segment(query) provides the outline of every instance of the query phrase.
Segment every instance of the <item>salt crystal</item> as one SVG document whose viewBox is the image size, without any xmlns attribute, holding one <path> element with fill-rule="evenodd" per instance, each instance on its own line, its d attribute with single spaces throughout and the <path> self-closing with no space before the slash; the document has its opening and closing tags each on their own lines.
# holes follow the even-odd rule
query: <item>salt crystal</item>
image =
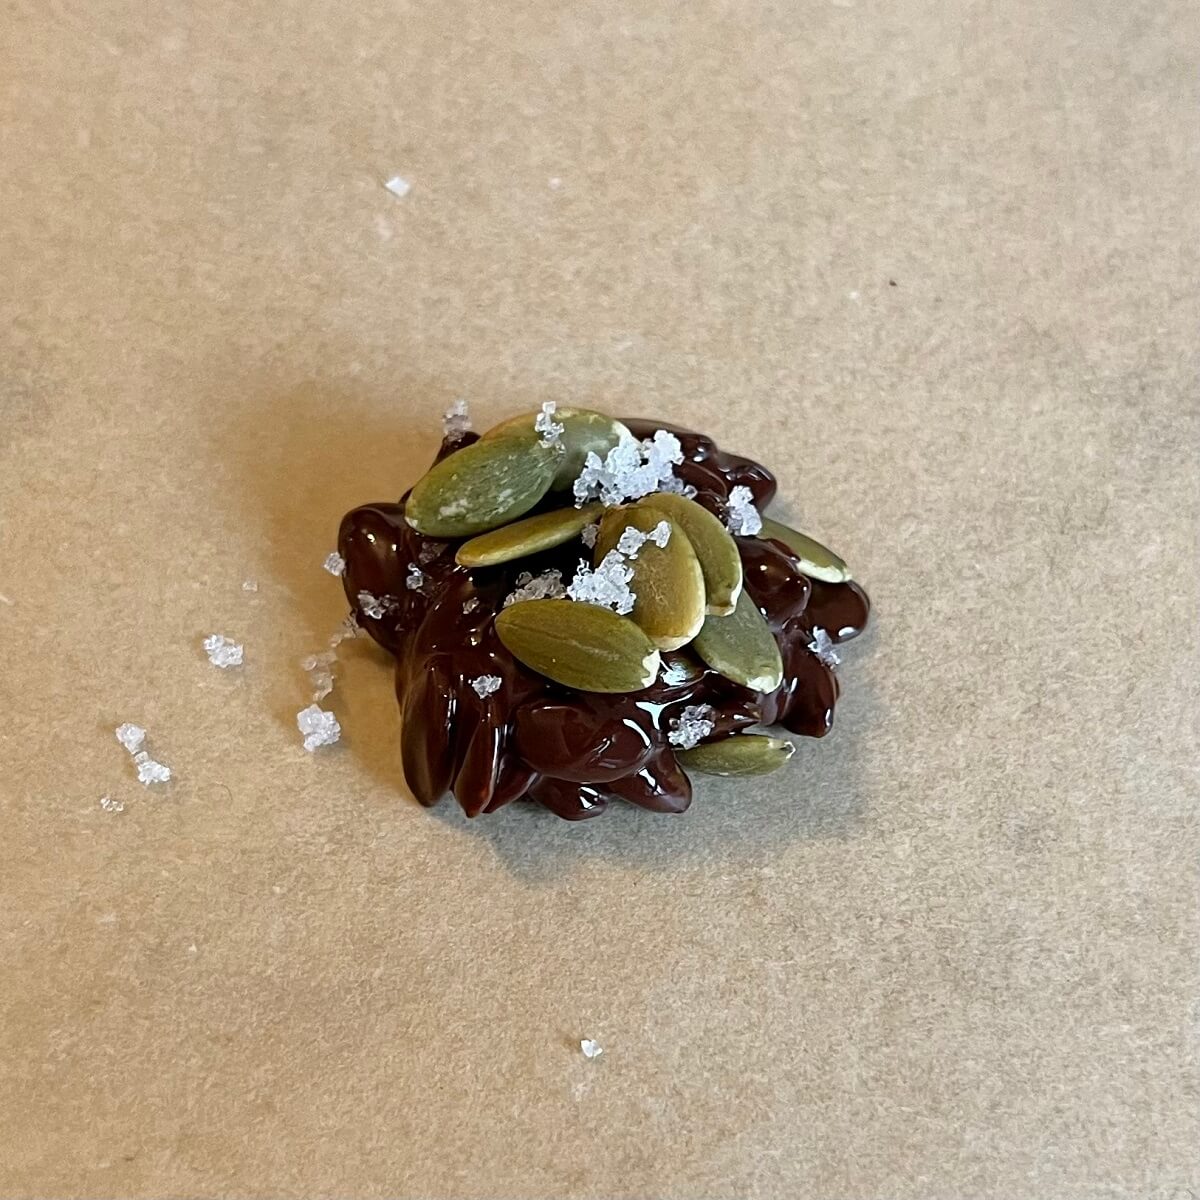
<svg viewBox="0 0 1200 1200">
<path fill-rule="evenodd" d="M 455 400 L 443 415 L 442 421 L 444 438 L 449 441 L 456 442 L 462 439 L 465 434 L 471 431 L 471 423 L 468 404 L 466 400 L 461 398 Z"/>
<path fill-rule="evenodd" d="M 629 587 L 633 574 L 633 569 L 626 565 L 625 557 L 615 550 L 607 553 L 599 565 L 593 569 L 581 559 L 575 576 L 566 590 L 566 596 L 575 601 L 610 608 L 620 614 L 627 614 L 632 610 L 636 597 Z"/>
<path fill-rule="evenodd" d="M 502 685 L 502 678 L 496 675 L 482 675 L 471 680 L 470 685 L 480 698 L 485 698 L 499 690 Z"/>
<path fill-rule="evenodd" d="M 407 569 L 406 586 L 409 590 L 419 590 L 423 585 L 425 581 L 424 573 L 414 564 L 409 564 Z"/>
<path fill-rule="evenodd" d="M 599 533 L 600 527 L 598 523 L 595 523 L 584 526 L 580 535 L 584 545 L 590 548 L 595 546 Z"/>
<path fill-rule="evenodd" d="M 116 728 L 115 733 L 117 739 L 129 754 L 134 754 L 140 750 L 146 737 L 146 730 L 132 723 L 125 723 Z"/>
<path fill-rule="evenodd" d="M 242 582 L 242 590 L 249 593 L 253 593 L 258 591 L 258 582 L 254 579 L 248 579 Z"/>
<path fill-rule="evenodd" d="M 339 741 L 341 730 L 335 715 L 322 709 L 315 703 L 297 713 L 297 727 L 304 736 L 303 744 L 306 751 L 313 752 L 320 746 L 331 745 Z"/>
<path fill-rule="evenodd" d="M 405 197 L 411 189 L 411 184 L 403 178 L 397 175 L 387 180 L 384 186 L 391 193 L 399 198 Z"/>
<path fill-rule="evenodd" d="M 762 519 L 754 504 L 753 495 L 749 487 L 742 484 L 733 488 L 729 494 L 728 501 L 727 526 L 732 534 L 739 536 L 755 536 L 762 530 Z"/>
<path fill-rule="evenodd" d="M 561 188 L 563 180 L 559 177 L 550 177 L 548 180 L 548 186 L 553 190 L 557 190 Z"/>
<path fill-rule="evenodd" d="M 352 612 L 343 619 L 329 639 L 330 646 L 336 648 L 344 641 L 356 638 L 359 634 L 361 628 L 358 622 L 356 613 Z"/>
<path fill-rule="evenodd" d="M 423 540 L 418 550 L 418 560 L 420 564 L 427 565 L 442 556 L 447 548 L 447 543 L 437 541 Z"/>
<path fill-rule="evenodd" d="M 106 794 L 99 801 L 101 809 L 106 812 L 120 813 L 124 811 L 125 807 L 124 802 L 118 799 L 113 799 Z"/>
<path fill-rule="evenodd" d="M 822 663 L 835 670 L 842 660 L 829 634 L 824 628 L 814 627 L 812 631 L 813 638 L 807 646 Z"/>
<path fill-rule="evenodd" d="M 584 1056 L 589 1059 L 594 1059 L 603 1053 L 603 1049 L 597 1041 L 590 1039 L 582 1039 L 580 1042 L 580 1049 Z"/>
<path fill-rule="evenodd" d="M 665 548 L 670 538 L 671 530 L 670 523 L 664 520 L 659 522 L 651 532 L 645 533 L 632 526 L 627 526 L 618 540 L 616 550 L 628 558 L 636 558 L 644 545 L 648 542 L 652 542 L 660 548 Z"/>
<path fill-rule="evenodd" d="M 343 576 L 346 566 L 345 560 L 336 550 L 328 554 L 323 563 L 323 567 L 326 571 L 335 576 Z"/>
<path fill-rule="evenodd" d="M 171 772 L 168 767 L 149 758 L 148 752 L 140 751 L 134 757 L 139 782 L 147 786 L 153 783 L 168 782 L 171 777 Z"/>
<path fill-rule="evenodd" d="M 555 570 L 548 570 L 537 577 L 532 576 L 529 572 L 521 572 L 515 580 L 516 588 L 505 600 L 503 604 L 505 608 L 515 603 L 540 599 L 557 599 L 565 597 L 567 592 L 562 583 L 561 571 Z"/>
<path fill-rule="evenodd" d="M 394 598 L 386 596 L 379 599 L 367 591 L 360 591 L 357 596 L 359 605 L 365 615 L 370 618 L 381 619 L 389 609 L 396 606 Z"/>
<path fill-rule="evenodd" d="M 479 601 L 477 597 L 471 597 L 464 602 L 461 609 L 466 616 L 478 609 Z"/>
<path fill-rule="evenodd" d="M 203 640 L 203 646 L 211 664 L 222 669 L 242 665 L 244 656 L 244 646 L 234 642 L 223 635 L 213 633 Z"/>
<path fill-rule="evenodd" d="M 663 657 L 660 678 L 667 685 L 676 686 L 691 682 L 693 674 L 685 660 L 681 659 L 670 659 Z"/>
<path fill-rule="evenodd" d="M 708 705 L 686 706 L 677 717 L 671 719 L 669 723 L 668 742 L 681 749 L 692 749 L 713 732 L 712 708 Z"/>
<path fill-rule="evenodd" d="M 677 436 L 660 429 L 649 439 L 639 442 L 626 432 L 602 460 L 595 452 L 589 452 L 579 476 L 572 487 L 577 506 L 598 498 L 607 506 L 612 506 L 667 488 L 675 479 L 673 467 L 683 461 L 682 448 Z"/>
<path fill-rule="evenodd" d="M 565 426 L 560 422 L 554 421 L 554 415 L 556 408 L 556 401 L 542 403 L 540 414 L 535 418 L 534 429 L 541 434 L 541 444 L 548 447 L 560 445 Z"/>
</svg>

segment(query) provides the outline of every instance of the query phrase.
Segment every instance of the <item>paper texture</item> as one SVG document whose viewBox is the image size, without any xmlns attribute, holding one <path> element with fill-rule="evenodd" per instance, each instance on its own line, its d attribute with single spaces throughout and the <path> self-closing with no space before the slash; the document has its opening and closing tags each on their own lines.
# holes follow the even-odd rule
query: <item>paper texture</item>
<svg viewBox="0 0 1200 1200">
<path fill-rule="evenodd" d="M 0 1196 L 695 1198 L 1181 1198 L 1200 1194 L 1197 1064 L 1197 257 L 1197 8 L 1193 3 L 1041 4 L 518 3 L 17 1 L 4 10 L 0 223 Z M 396 497 L 429 459 L 444 408 L 465 395 L 483 425 L 551 399 L 692 425 L 776 468 L 785 500 L 776 511 L 842 552 L 876 601 L 873 631 L 848 649 L 834 735 L 803 745 L 787 772 L 745 785 L 706 780 L 690 813 L 674 820 L 621 808 L 582 828 L 521 807 L 469 824 L 453 806 L 421 811 L 403 789 L 388 663 L 366 643 L 346 644 L 331 697 L 343 741 L 308 755 L 294 720 L 313 690 L 299 660 L 323 650 L 345 607 L 322 563 L 351 504 Z M 146 790 L 112 730 L 128 720 L 174 780 Z M 245 646 L 240 669 L 210 666 L 201 641 L 215 632 Z"/>
</svg>

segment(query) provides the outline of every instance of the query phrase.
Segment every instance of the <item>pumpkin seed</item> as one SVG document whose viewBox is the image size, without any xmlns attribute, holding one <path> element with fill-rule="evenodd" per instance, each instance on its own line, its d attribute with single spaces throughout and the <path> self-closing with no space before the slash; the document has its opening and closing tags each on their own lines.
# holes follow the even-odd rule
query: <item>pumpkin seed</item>
<svg viewBox="0 0 1200 1200">
<path fill-rule="evenodd" d="M 768 774 L 784 766 L 793 755 L 795 747 L 786 740 L 758 734 L 743 734 L 729 737 L 716 742 L 703 744 L 687 750 L 676 750 L 675 756 L 679 764 L 686 769 L 720 776 L 751 776 Z"/>
<path fill-rule="evenodd" d="M 660 654 L 645 633 L 631 620 L 599 606 L 559 599 L 523 601 L 502 610 L 495 618 L 496 631 L 503 645 L 524 665 L 559 684 L 583 691 L 606 693 L 636 692 L 654 683 L 660 664 Z"/>
<path fill-rule="evenodd" d="M 445 538 L 466 537 L 493 529 L 516 519 L 533 507 L 549 489 L 558 458 L 531 433 L 480 441 L 456 451 L 434 465 L 414 487 L 407 500 L 405 516 L 410 525 L 424 535 Z"/>
<path fill-rule="evenodd" d="M 578 508 L 560 509 L 525 518 L 473 538 L 461 545 L 456 554 L 456 562 L 468 567 L 492 566 L 532 555 L 562 544 L 577 536 L 585 526 L 595 520 L 603 508 L 597 503 Z"/>
<path fill-rule="evenodd" d="M 563 425 L 563 432 L 560 437 L 561 454 L 552 485 L 553 490 L 569 489 L 581 472 L 588 452 L 596 452 L 601 458 L 618 443 L 624 435 L 633 436 L 622 423 L 604 414 L 591 410 L 567 407 L 557 408 L 553 414 L 553 420 Z M 506 420 L 483 435 L 484 440 L 532 431 L 539 413 L 526 413 Z"/>
<path fill-rule="evenodd" d="M 779 687 L 783 676 L 783 665 L 778 645 L 766 621 L 747 592 L 743 589 L 732 615 L 707 617 L 693 644 L 696 652 L 708 665 L 733 682 L 760 692 L 769 693 Z"/>
<path fill-rule="evenodd" d="M 801 569 L 808 576 L 828 583 L 839 583 L 851 580 L 851 573 L 846 563 L 836 554 L 814 539 L 779 522 L 763 516 L 760 537 L 778 540 L 784 543 L 800 561 Z"/>
<path fill-rule="evenodd" d="M 705 620 L 705 584 L 700 563 L 684 530 L 661 510 L 639 504 L 630 507 L 610 509 L 601 521 L 594 552 L 597 564 L 615 547 L 628 527 L 647 534 L 665 521 L 671 533 L 664 547 L 647 540 L 629 561 L 633 576 L 629 586 L 636 597 L 631 616 L 660 650 L 675 650 L 688 643 L 696 636 Z"/>
<path fill-rule="evenodd" d="M 743 568 L 737 546 L 729 532 L 719 519 L 694 500 L 673 493 L 659 493 L 646 498 L 643 503 L 661 511 L 684 531 L 699 560 L 705 583 L 707 614 L 728 615 L 733 612 L 743 584 Z"/>
</svg>

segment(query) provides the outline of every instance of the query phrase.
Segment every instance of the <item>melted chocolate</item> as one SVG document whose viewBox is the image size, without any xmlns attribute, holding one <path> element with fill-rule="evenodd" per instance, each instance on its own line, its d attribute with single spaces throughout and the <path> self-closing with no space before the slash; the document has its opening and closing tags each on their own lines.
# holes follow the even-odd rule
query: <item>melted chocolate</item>
<svg viewBox="0 0 1200 1200">
<path fill-rule="evenodd" d="M 686 649 L 662 655 L 670 676 L 635 694 L 615 695 L 576 692 L 535 674 L 512 657 L 496 636 L 493 620 L 521 572 L 559 568 L 567 577 L 587 551 L 580 542 L 499 567 L 469 570 L 454 563 L 454 543 L 423 537 L 405 523 L 403 500 L 357 507 L 342 519 L 338 547 L 347 564 L 343 580 L 348 599 L 366 631 L 396 658 L 396 689 L 402 712 L 401 752 L 406 781 L 421 804 L 432 805 L 450 790 L 470 817 L 492 811 L 524 796 L 569 821 L 600 815 L 615 797 L 657 812 L 681 813 L 691 804 L 692 786 L 668 742 L 669 723 L 687 705 L 707 704 L 713 709 L 713 740 L 752 725 L 781 725 L 793 733 L 820 738 L 830 731 L 838 689 L 837 677 L 808 648 L 814 626 L 825 629 L 836 643 L 861 634 L 869 615 L 869 598 L 856 583 L 832 585 L 808 578 L 783 542 L 738 537 L 747 590 L 766 618 L 782 650 L 785 677 L 779 690 L 765 695 L 740 687 L 706 667 Z M 730 489 L 745 484 L 763 509 L 776 495 L 776 478 L 760 463 L 723 452 L 705 435 L 649 421 L 625 420 L 638 438 L 665 427 L 679 437 L 686 457 L 676 474 L 697 489 L 696 501 L 723 518 Z M 367 617 L 357 599 L 365 591 L 388 604 L 384 617 Z M 501 687 L 481 698 L 470 683 L 481 675 L 499 676 Z M 438 458 L 477 439 L 470 434 L 442 445 Z M 406 586 L 410 563 L 424 573 L 419 590 Z M 565 498 L 552 495 L 539 508 L 560 507 Z"/>
</svg>

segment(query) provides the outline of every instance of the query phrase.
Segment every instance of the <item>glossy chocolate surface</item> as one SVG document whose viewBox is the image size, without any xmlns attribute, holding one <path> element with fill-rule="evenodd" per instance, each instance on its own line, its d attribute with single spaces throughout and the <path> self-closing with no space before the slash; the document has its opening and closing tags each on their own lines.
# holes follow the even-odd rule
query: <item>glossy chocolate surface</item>
<svg viewBox="0 0 1200 1200">
<path fill-rule="evenodd" d="M 342 519 L 338 547 L 347 564 L 343 582 L 350 603 L 365 630 L 396 658 L 396 690 L 402 712 L 401 753 L 406 780 L 420 803 L 431 806 L 450 790 L 470 817 L 526 797 L 567 820 L 577 820 L 602 814 L 614 798 L 665 814 L 685 811 L 693 790 L 668 741 L 669 721 L 688 705 L 708 704 L 713 710 L 713 740 L 752 725 L 779 725 L 796 734 L 822 738 L 831 728 L 838 687 L 836 676 L 807 648 L 815 625 L 840 643 L 859 635 L 868 621 L 869 600 L 857 583 L 830 585 L 804 576 L 794 555 L 780 541 L 738 537 L 747 591 L 765 615 L 782 650 L 785 672 L 781 688 L 764 695 L 742 688 L 708 669 L 686 649 L 662 655 L 671 677 L 629 696 L 574 692 L 526 669 L 500 643 L 492 622 L 520 572 L 558 567 L 568 578 L 581 557 L 591 556 L 580 541 L 504 566 L 470 570 L 454 563 L 455 543 L 423 537 L 405 523 L 403 501 L 364 505 Z M 656 422 L 625 420 L 638 438 L 665 427 L 680 436 L 686 458 L 675 472 L 698 490 L 696 500 L 722 518 L 730 489 L 748 485 L 762 510 L 776 494 L 775 478 L 763 465 L 719 450 L 709 437 Z M 361 591 L 385 600 L 389 608 L 381 618 L 366 617 L 358 600 Z M 501 688 L 484 698 L 470 684 L 482 675 L 500 676 Z M 439 458 L 476 439 L 470 434 L 442 446 Z M 424 574 L 419 590 L 406 586 L 410 563 Z M 538 509 L 568 504 L 569 496 L 550 496 Z"/>
</svg>

